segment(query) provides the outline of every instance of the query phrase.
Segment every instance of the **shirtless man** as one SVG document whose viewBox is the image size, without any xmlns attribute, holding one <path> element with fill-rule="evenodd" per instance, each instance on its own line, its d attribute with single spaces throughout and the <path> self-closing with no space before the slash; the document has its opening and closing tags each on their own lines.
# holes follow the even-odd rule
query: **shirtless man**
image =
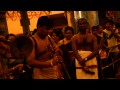
<svg viewBox="0 0 120 90">
<path fill-rule="evenodd" d="M 78 23 L 77 21 L 79 31 L 78 34 L 74 35 L 72 39 L 72 47 L 74 54 L 76 58 L 76 78 L 79 79 L 98 79 L 98 75 L 97 62 L 96 57 L 95 57 L 98 51 L 98 47 L 97 40 L 95 36 L 96 35 L 91 34 L 86 32 L 87 22 L 88 21 L 84 18 L 82 18 L 78 20 Z M 92 74 L 89 73 L 89 71 L 93 71 Z M 90 68 L 88 67 L 86 66 L 90 66 Z M 94 71 L 95 73 L 94 75 L 93 73 Z"/>
<path fill-rule="evenodd" d="M 27 63 L 33 67 L 34 68 L 33 71 L 33 79 L 61 79 L 62 77 L 60 70 L 60 66 L 59 61 L 62 61 L 62 57 L 61 57 L 60 53 L 56 55 L 55 51 L 56 52 L 60 50 L 59 49 L 58 47 L 53 40 L 48 34 L 49 34 L 49 30 L 53 27 L 53 24 L 50 19 L 46 16 L 43 16 L 39 18 L 37 24 L 37 30 L 36 32 L 31 39 L 33 42 L 33 44 L 34 48 L 33 48 L 31 53 L 30 54 L 27 58 Z M 35 48 L 37 44 L 37 49 L 35 49 Z M 36 40 L 36 44 L 35 46 L 35 42 Z"/>
</svg>

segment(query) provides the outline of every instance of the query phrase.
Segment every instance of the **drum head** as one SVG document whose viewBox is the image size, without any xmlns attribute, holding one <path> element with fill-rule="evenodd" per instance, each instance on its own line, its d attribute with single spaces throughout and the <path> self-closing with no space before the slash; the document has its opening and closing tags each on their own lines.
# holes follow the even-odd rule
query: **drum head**
<svg viewBox="0 0 120 90">
<path fill-rule="evenodd" d="M 29 57 L 28 56 L 31 52 L 33 48 L 33 44 L 31 39 L 29 39 L 31 38 L 25 35 L 20 35 L 18 36 L 11 42 L 11 47 L 10 48 L 11 54 L 16 58 L 20 58 L 18 59 L 23 58 Z"/>
</svg>

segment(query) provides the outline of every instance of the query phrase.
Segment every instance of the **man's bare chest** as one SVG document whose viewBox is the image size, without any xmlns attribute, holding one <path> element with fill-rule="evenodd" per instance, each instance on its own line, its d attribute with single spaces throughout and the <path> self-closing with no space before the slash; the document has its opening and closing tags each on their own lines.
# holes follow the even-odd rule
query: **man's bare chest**
<svg viewBox="0 0 120 90">
<path fill-rule="evenodd" d="M 87 36 L 86 37 L 80 36 L 77 38 L 77 44 L 86 45 L 92 44 L 92 38 Z"/>
</svg>

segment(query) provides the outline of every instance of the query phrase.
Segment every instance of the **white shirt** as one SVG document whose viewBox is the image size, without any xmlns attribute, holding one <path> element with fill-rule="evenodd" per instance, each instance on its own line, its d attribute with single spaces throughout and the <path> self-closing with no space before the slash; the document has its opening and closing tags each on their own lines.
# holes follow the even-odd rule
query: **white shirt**
<svg viewBox="0 0 120 90">
<path fill-rule="evenodd" d="M 113 37 L 107 40 L 108 44 L 108 47 L 111 47 L 117 45 L 117 40 L 113 35 Z M 105 32 L 108 36 L 109 37 L 111 33 L 112 32 L 105 29 L 102 31 Z M 118 47 L 111 49 L 110 52 L 118 52 L 118 50 L 119 52 Z M 116 30 L 115 32 L 117 32 Z"/>
</svg>

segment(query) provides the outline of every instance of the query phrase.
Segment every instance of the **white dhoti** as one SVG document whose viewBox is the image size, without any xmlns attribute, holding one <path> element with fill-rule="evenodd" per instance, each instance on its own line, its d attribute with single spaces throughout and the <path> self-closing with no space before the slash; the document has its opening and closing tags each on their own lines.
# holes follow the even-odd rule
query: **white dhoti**
<svg viewBox="0 0 120 90">
<path fill-rule="evenodd" d="M 98 68 L 97 67 L 91 68 L 89 68 L 89 70 L 95 72 L 95 74 L 90 74 L 83 71 L 82 68 L 79 67 L 83 67 L 78 63 L 77 59 L 75 59 L 75 62 L 76 66 L 75 64 L 76 68 L 76 79 L 98 79 Z M 97 66 L 98 64 L 97 65 L 97 60 L 95 56 L 94 58 L 93 58 L 90 60 L 86 62 L 86 66 L 91 66 L 92 65 Z M 79 55 L 83 58 L 85 58 L 93 52 L 89 51 L 78 51 Z"/>
<path fill-rule="evenodd" d="M 61 73 L 60 68 L 57 64 L 56 66 L 43 68 L 34 68 L 33 71 L 33 79 L 62 79 L 63 77 Z M 46 61 L 44 62 L 48 62 L 50 61 Z"/>
</svg>

